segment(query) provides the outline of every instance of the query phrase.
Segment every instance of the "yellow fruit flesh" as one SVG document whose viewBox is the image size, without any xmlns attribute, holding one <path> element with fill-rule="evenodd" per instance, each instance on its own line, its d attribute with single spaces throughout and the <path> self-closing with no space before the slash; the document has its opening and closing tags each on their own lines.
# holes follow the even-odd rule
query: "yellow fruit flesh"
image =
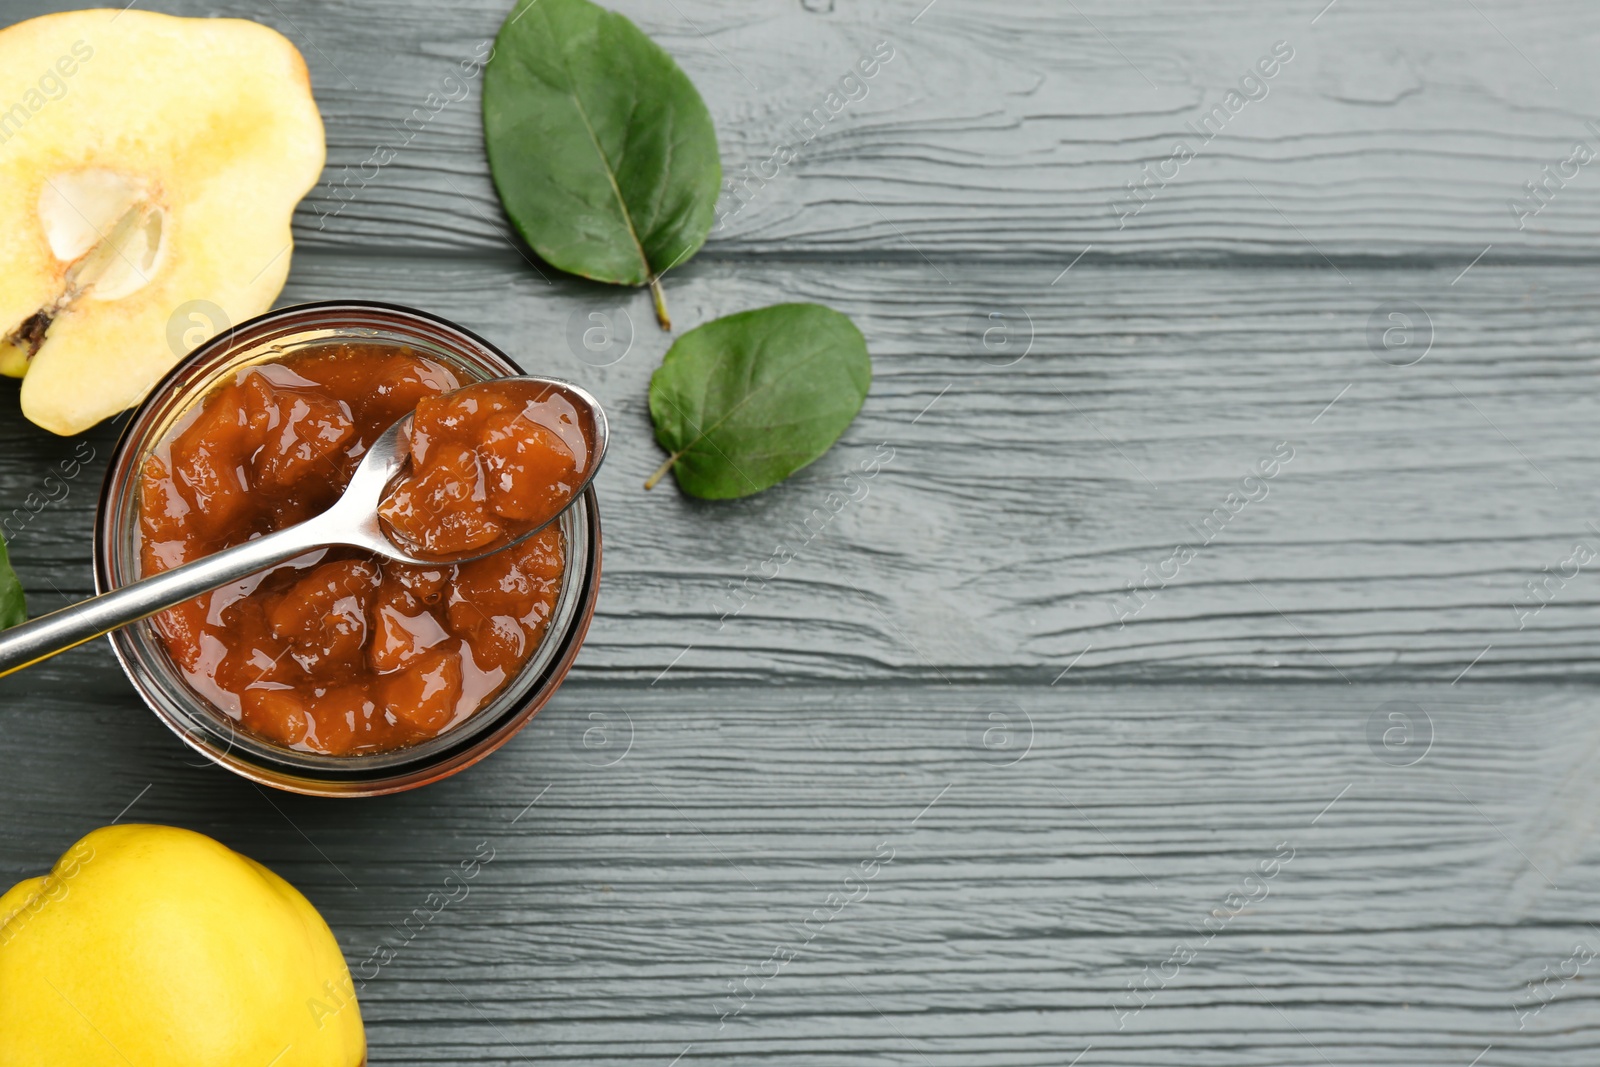
<svg viewBox="0 0 1600 1067">
<path fill-rule="evenodd" d="M 0 375 L 15 378 L 22 378 L 28 369 L 29 357 L 23 350 L 8 342 L 0 341 Z"/>
<path fill-rule="evenodd" d="M 266 311 L 285 282 L 291 251 L 290 219 L 294 206 L 318 179 L 325 156 L 323 132 L 302 57 L 286 39 L 267 27 L 243 20 L 175 18 L 134 9 L 72 12 L 33 19 L 0 32 L 0 338 L 43 310 L 51 321 L 31 361 L 15 344 L 0 346 L 0 373 L 26 372 L 21 403 L 27 417 L 58 434 L 74 433 L 134 403 L 197 339 L 182 311 L 195 300 L 220 308 L 203 335 Z M 72 272 L 84 262 L 85 244 L 116 245 L 90 284 L 75 292 Z M 133 225 L 116 241 L 112 224 L 131 209 Z M 49 99 L 36 92 L 43 77 L 60 93 Z"/>
</svg>

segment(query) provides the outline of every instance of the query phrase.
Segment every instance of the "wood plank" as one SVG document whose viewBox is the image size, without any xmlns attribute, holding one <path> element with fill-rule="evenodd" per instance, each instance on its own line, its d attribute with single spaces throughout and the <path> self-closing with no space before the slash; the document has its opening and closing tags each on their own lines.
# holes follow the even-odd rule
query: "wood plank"
<svg viewBox="0 0 1600 1067">
<path fill-rule="evenodd" d="M 739 503 L 705 504 L 640 484 L 659 462 L 645 406 L 648 378 L 671 340 L 651 323 L 644 296 L 567 280 L 549 286 L 509 253 L 501 260 L 305 255 L 284 298 L 366 297 L 414 304 L 455 318 L 501 344 L 529 369 L 575 378 L 598 391 L 616 425 L 614 450 L 599 484 L 606 527 L 605 587 L 578 673 L 662 684 L 760 679 L 1045 681 L 1091 679 L 1456 679 L 1586 678 L 1600 615 L 1590 564 L 1567 563 L 1578 540 L 1600 556 L 1600 515 L 1582 499 L 1600 390 L 1589 318 L 1600 276 L 1594 269 L 1477 267 L 1467 274 L 1345 269 L 1348 286 L 1329 271 L 1078 268 L 1053 287 L 1050 272 L 1031 267 L 888 265 L 842 275 L 831 265 L 694 263 L 674 276 L 681 326 L 784 299 L 818 299 L 855 317 L 870 340 L 877 378 L 861 417 L 829 455 L 782 486 Z M 94 487 L 110 443 L 101 429 L 93 468 L 13 538 L 13 556 L 38 609 L 86 592 Z M 0 499 L 22 503 L 73 447 L 23 424 L 13 411 L 0 414 Z M 1390 366 L 1368 350 L 1367 325 L 1375 307 L 1404 297 L 1427 309 L 1436 339 L 1416 366 Z M 568 336 L 621 309 L 637 328 L 631 351 L 610 367 Z M 1199 552 L 1138 614 L 1127 584 L 1160 572 L 1180 543 Z M 728 584 L 760 573 L 781 538 L 799 554 L 737 612 Z M 1032 323 L 1032 351 L 1012 366 L 982 348 L 990 311 L 1009 316 L 1014 355 Z M 1284 441 L 1295 457 L 1247 492 L 1267 495 L 1229 515 L 1228 494 Z M 1564 565 L 1571 581 L 1550 580 L 1541 611 L 1525 585 Z M 845 477 L 889 450 L 893 456 L 872 479 Z M 830 493 L 858 495 L 827 522 Z M 38 670 L 75 671 L 73 657 Z"/>
<path fill-rule="evenodd" d="M 325 913 L 358 970 L 381 943 L 397 951 L 362 993 L 376 1062 L 418 1064 L 444 1061 L 665 1064 L 691 1045 L 683 1062 L 1064 1064 L 1092 1043 L 1083 1064 L 1254 1063 L 1465 1064 L 1492 1043 L 1486 1064 L 1574 1065 L 1591 1062 L 1600 1002 L 1573 981 L 1519 1031 L 1516 1000 L 1579 942 L 1600 948 L 1586 917 L 1599 856 L 1593 832 L 1599 735 L 1586 688 L 1554 686 L 1084 686 L 1067 695 L 1044 686 L 732 688 L 715 693 L 572 683 L 518 740 L 467 774 L 404 796 L 347 804 L 263 793 L 222 771 L 189 766 L 186 751 L 127 693 L 81 674 L 53 689 L 14 678 L 0 712 L 10 754 L 0 793 L 13 827 L 0 843 L 0 871 L 19 877 L 136 799 L 126 818 L 189 825 L 245 850 L 302 886 Z M 1198 955 L 1119 1031 L 1118 996 L 1187 938 Z M 402 924 L 485 841 L 494 854 L 464 898 L 405 929 Z M 1194 930 L 1286 843 L 1294 854 L 1208 942 Z M 719 1030 L 728 981 L 758 970 L 777 944 L 797 955 Z M 1369 734 L 1375 711 L 1398 700 L 1419 712 L 1414 745 L 1386 749 Z M 836 892 L 868 891 L 805 940 L 800 924 Z M 611 749 L 583 747 L 596 715 L 609 717 Z M 864 879 L 861 863 L 894 854 Z"/>
<path fill-rule="evenodd" d="M 1577 140 L 1600 152 L 1600 137 L 1586 127 L 1600 74 L 1589 58 L 1600 41 L 1600 20 L 1583 0 L 1556 0 L 1529 8 L 1432 0 L 1404 5 L 1344 0 L 1322 14 L 1302 0 L 1059 4 L 1046 0 L 940 1 L 921 13 L 925 1 L 614 0 L 685 66 L 713 110 L 730 179 L 766 172 L 722 204 L 731 214 L 708 254 L 913 259 L 1023 258 L 1062 266 L 1091 244 L 1090 257 L 1265 257 L 1302 261 L 1424 258 L 1461 267 L 1492 244 L 1489 262 L 1545 258 L 1591 259 L 1600 229 L 1600 178 L 1574 163 L 1538 214 L 1521 220 L 1508 205 L 1569 158 Z M 451 4 L 448 20 L 427 0 L 394 0 L 375 18 L 363 4 L 284 0 L 269 4 L 178 0 L 172 12 L 251 16 L 284 31 L 307 55 L 331 148 L 325 181 L 301 210 L 303 245 L 502 249 L 506 228 L 483 162 L 477 87 L 444 80 L 488 42 L 513 6 L 506 0 Z M 1295 53 L 1276 75 L 1208 141 L 1191 132 L 1281 40 Z M 1148 164 L 1160 167 L 1181 137 L 1195 153 L 1134 217 L 1117 208 Z M 889 62 L 831 116 L 826 97 L 880 41 L 896 50 Z M 794 128 L 821 105 L 828 120 L 807 144 Z M 764 161 L 792 141 L 799 157 L 777 171 Z M 392 163 L 364 166 L 381 144 L 399 150 Z"/>
</svg>

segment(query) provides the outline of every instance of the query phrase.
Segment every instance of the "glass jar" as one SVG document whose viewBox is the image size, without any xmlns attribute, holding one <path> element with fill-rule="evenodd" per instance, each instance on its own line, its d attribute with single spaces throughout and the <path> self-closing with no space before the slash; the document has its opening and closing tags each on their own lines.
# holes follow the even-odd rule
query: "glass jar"
<svg viewBox="0 0 1600 1067">
<path fill-rule="evenodd" d="M 294 792 L 325 796 L 370 796 L 411 789 L 459 771 L 504 744 L 549 700 L 571 667 L 592 618 L 600 585 L 601 529 L 593 486 L 559 520 L 567 557 L 561 588 L 540 646 L 520 670 L 485 706 L 436 737 L 392 751 L 340 756 L 290 750 L 248 732 L 189 684 L 147 619 L 110 635 L 115 655 L 144 701 L 182 740 L 214 762 L 255 782 Z M 403 345 L 453 368 L 464 383 L 525 373 L 493 345 L 452 323 L 420 311 L 381 303 L 340 301 L 306 304 L 270 312 L 221 334 L 197 348 L 158 383 L 135 413 L 113 452 L 99 502 L 93 555 L 96 590 L 103 593 L 140 577 L 139 475 L 146 457 L 178 421 L 216 385 L 248 366 L 273 362 L 306 347 L 331 342 Z"/>
</svg>

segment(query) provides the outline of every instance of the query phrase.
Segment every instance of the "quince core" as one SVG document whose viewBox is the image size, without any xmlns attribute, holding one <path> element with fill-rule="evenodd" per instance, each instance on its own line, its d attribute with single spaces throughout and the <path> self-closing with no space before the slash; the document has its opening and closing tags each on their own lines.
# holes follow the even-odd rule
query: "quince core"
<svg viewBox="0 0 1600 1067">
<path fill-rule="evenodd" d="M 43 16 L 0 30 L 0 373 L 22 378 L 21 408 L 30 421 L 59 434 L 74 434 L 137 402 L 177 360 L 212 335 L 268 309 L 285 283 L 292 249 L 290 221 L 295 205 L 318 180 L 325 158 L 324 134 L 303 58 L 289 41 L 270 28 L 246 20 L 181 18 L 135 10 L 98 9 Z"/>
</svg>

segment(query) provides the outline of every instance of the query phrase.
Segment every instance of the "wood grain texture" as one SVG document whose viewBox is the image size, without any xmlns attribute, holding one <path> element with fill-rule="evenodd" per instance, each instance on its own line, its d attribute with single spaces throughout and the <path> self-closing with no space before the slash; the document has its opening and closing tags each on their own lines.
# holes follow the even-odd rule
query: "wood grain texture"
<svg viewBox="0 0 1600 1067">
<path fill-rule="evenodd" d="M 711 105 L 730 179 L 742 180 L 787 142 L 799 158 L 724 200 L 725 211 L 749 200 L 713 237 L 705 255 L 1026 259 L 1063 265 L 1091 244 L 1090 257 L 1267 257 L 1301 262 L 1433 259 L 1460 268 L 1491 244 L 1490 260 L 1591 259 L 1600 228 L 1600 177 L 1575 165 L 1536 216 L 1520 221 L 1507 205 L 1569 157 L 1577 140 L 1600 152 L 1600 137 L 1586 128 L 1600 82 L 1592 57 L 1600 32 L 1584 0 L 1530 5 L 1342 0 L 1325 13 L 1303 0 L 1058 4 L 1048 0 L 938 1 L 919 16 L 925 0 L 620 0 L 615 4 L 677 57 Z M 444 80 L 491 39 L 512 5 L 496 0 L 452 4 L 447 15 L 425 0 L 325 3 L 178 1 L 172 12 L 250 16 L 280 29 L 304 51 L 328 129 L 330 169 L 301 212 L 303 245 L 501 249 L 508 229 L 483 165 L 477 87 Z M 1280 40 L 1295 56 L 1205 144 L 1191 132 Z M 794 130 L 881 41 L 896 55 L 827 122 L 807 144 Z M 1112 205 L 1183 137 L 1196 154 L 1137 216 L 1123 221 Z M 399 150 L 388 166 L 362 166 L 382 144 Z"/>
<path fill-rule="evenodd" d="M 410 795 L 348 804 L 266 794 L 217 770 L 194 767 L 166 731 L 102 671 L 80 671 L 76 679 L 0 708 L 11 754 L 2 790 L 12 829 L 0 843 L 3 871 L 22 875 L 138 798 L 125 817 L 189 825 L 249 851 L 305 889 L 329 919 L 357 972 L 382 944 L 396 951 L 361 992 L 376 1063 L 527 1062 L 665 1065 L 689 1046 L 683 1062 L 1063 1064 L 1092 1044 L 1082 1064 L 1465 1064 L 1492 1043 L 1484 1064 L 1573 1065 L 1591 1062 L 1600 1007 L 1586 981 L 1571 982 L 1519 1031 L 1516 1002 L 1579 943 L 1600 949 L 1593 927 L 1595 764 L 1600 743 L 1585 687 L 1084 687 L 932 686 L 693 690 L 571 684 L 522 736 L 472 772 Z M 1193 930 L 1286 842 L 1292 853 L 1261 897 L 1205 945 Z M 1114 1003 L 1186 939 L 1199 954 L 1119 1031 Z M 463 900 L 403 925 L 483 841 L 494 854 Z M 1368 742 L 1378 700 L 1410 700 L 1418 716 L 1411 747 Z M 778 944 L 797 953 L 725 1026 L 727 982 L 755 973 Z M 800 923 L 858 885 L 868 891 L 808 937 Z M 866 879 L 862 862 L 893 855 Z M 583 743 L 600 724 L 608 745 Z"/>
<path fill-rule="evenodd" d="M 1593 563 L 1535 600 L 1525 586 L 1566 563 L 1580 540 L 1600 558 L 1600 512 L 1584 501 L 1600 387 L 1588 321 L 1600 273 L 1580 268 L 1476 268 L 1458 281 L 1447 271 L 1078 268 L 1057 284 L 1036 267 L 879 266 L 842 273 L 830 265 L 695 263 L 674 277 L 682 326 L 784 299 L 814 299 L 852 315 L 869 337 L 877 378 L 861 416 L 830 454 L 785 484 L 745 501 L 710 505 L 640 485 L 661 460 L 645 412 L 647 380 L 671 340 L 652 325 L 646 297 L 569 280 L 548 286 L 521 260 L 414 259 L 315 253 L 301 257 L 285 300 L 349 297 L 393 300 L 446 314 L 501 344 L 529 370 L 584 380 L 609 408 L 618 433 L 599 485 L 606 531 L 606 582 L 578 674 L 664 684 L 757 679 L 792 684 L 806 679 L 1049 682 L 1074 663 L 1068 678 L 1152 680 L 1279 678 L 1351 681 L 1484 679 L 1587 677 L 1600 622 Z M 21 530 L 12 551 L 37 606 L 86 592 L 94 491 L 87 483 Z M 9 416 L 0 420 L 0 496 L 20 502 L 67 446 Z M 1399 298 L 1414 300 L 1432 322 L 1432 349 L 1413 367 L 1382 363 L 1367 346 L 1373 309 Z M 1285 441 L 1294 454 L 1273 479 L 1249 483 L 1259 498 L 1231 515 L 1227 496 Z M 1159 573 L 1181 543 L 1199 553 L 1140 609 L 1127 586 Z M 578 335 L 607 314 L 620 337 L 634 324 L 632 351 L 589 354 Z M 770 582 L 759 581 L 780 539 L 798 557 Z M 873 478 L 860 477 L 860 464 L 891 453 Z"/>
</svg>

